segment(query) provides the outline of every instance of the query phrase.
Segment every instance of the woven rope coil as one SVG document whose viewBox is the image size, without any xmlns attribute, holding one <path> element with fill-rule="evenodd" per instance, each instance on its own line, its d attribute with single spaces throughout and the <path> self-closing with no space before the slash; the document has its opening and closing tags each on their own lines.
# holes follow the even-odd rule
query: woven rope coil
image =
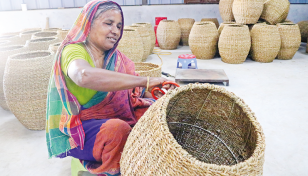
<svg viewBox="0 0 308 176">
<path fill-rule="evenodd" d="M 181 30 L 181 39 L 183 46 L 188 46 L 189 35 L 192 27 L 195 21 L 194 19 L 190 18 L 181 18 L 177 20 L 179 21 L 178 22 L 180 26 Z"/>
<path fill-rule="evenodd" d="M 147 63 L 143 62 L 135 63 L 135 72 L 139 74 L 141 76 L 148 77 L 146 76 L 155 77 L 161 77 L 162 68 L 161 68 L 163 64 L 163 62 L 160 56 L 158 54 L 158 58 L 159 57 L 161 61 L 161 65 L 159 65 L 152 63 Z"/>
<path fill-rule="evenodd" d="M 48 50 L 49 46 L 49 45 L 60 42 L 61 41 L 57 38 L 52 37 L 50 38 L 44 38 L 32 39 L 27 41 L 25 46 L 26 46 L 27 49 L 31 51 L 44 50 Z"/>
<path fill-rule="evenodd" d="M 291 24 L 283 23 L 278 25 L 277 24 L 280 35 L 281 41 L 281 47 L 277 57 L 277 59 L 288 60 L 288 59 L 292 59 L 295 54 L 298 50 L 300 46 L 301 42 L 301 37 L 299 28 L 297 24 Z"/>
<path fill-rule="evenodd" d="M 178 88 L 169 92 L 150 107 L 137 123 L 129 135 L 122 154 L 120 163 L 121 167 L 121 174 L 125 176 L 132 175 L 140 176 L 147 175 L 224 175 L 236 176 L 243 175 L 262 175 L 263 171 L 265 144 L 265 138 L 261 127 L 254 114 L 244 101 L 232 93 L 221 87 L 207 84 L 191 84 Z M 191 131 L 192 128 L 187 128 L 183 125 L 172 125 L 172 123 L 189 124 L 208 130 L 215 136 L 219 138 L 229 147 L 230 151 L 222 151 L 219 146 L 221 142 L 213 142 L 213 138 L 209 134 L 207 139 L 201 137 L 201 131 L 194 127 L 195 131 Z M 238 164 L 229 161 L 234 159 L 238 160 Z M 231 151 L 235 158 L 229 156 Z"/>
<path fill-rule="evenodd" d="M 33 34 L 31 38 L 32 39 L 45 38 L 54 37 L 58 37 L 58 33 L 56 32 L 49 32 L 43 31 L 45 32 L 38 32 Z"/>
<path fill-rule="evenodd" d="M 243 63 L 246 59 L 248 55 L 251 46 L 251 42 L 250 33 L 247 25 L 227 25 L 222 32 L 220 36 L 218 45 L 219 49 L 219 53 L 221 57 L 223 62 L 233 64 L 239 64 Z"/>
<path fill-rule="evenodd" d="M 23 45 L 11 45 L 7 46 L 4 46 L 0 47 L 0 105 L 3 109 L 8 110 L 9 110 L 8 105 L 7 107 L 6 101 L 4 96 L 3 85 L 3 77 L 6 64 L 8 57 L 15 54 L 20 53 L 25 51 L 25 49 Z"/>
<path fill-rule="evenodd" d="M 125 29 L 124 28 L 122 37 L 118 45 L 117 49 L 127 56 L 130 59 L 134 62 L 142 62 L 144 50 L 142 38 L 140 36 L 139 32 L 134 29 Z"/>
<path fill-rule="evenodd" d="M 287 17 L 289 12 L 290 6 L 290 4 L 289 0 L 267 0 L 264 4 L 264 8 L 262 13 L 261 18 L 265 20 L 271 24 L 276 24 L 284 21 Z"/>
<path fill-rule="evenodd" d="M 307 42 L 308 34 L 308 20 L 306 21 L 301 21 L 297 23 L 300 29 L 301 35 L 301 41 L 303 42 Z"/>
<path fill-rule="evenodd" d="M 224 23 L 221 23 L 218 29 L 218 31 L 219 37 L 223 29 L 226 25 L 228 25 L 237 24 L 234 22 L 228 22 Z"/>
<path fill-rule="evenodd" d="M 179 23 L 173 20 L 161 20 L 157 28 L 157 33 L 156 31 L 157 36 L 157 40 L 160 48 L 166 50 L 171 50 L 176 49 L 179 44 L 181 36 L 181 29 Z"/>
<path fill-rule="evenodd" d="M 30 40 L 33 34 L 38 33 L 36 32 L 40 32 L 40 30 L 32 30 L 34 31 L 29 31 L 21 32 L 20 35 L 20 40 L 22 41 L 23 45 L 25 45 L 27 40 Z"/>
<path fill-rule="evenodd" d="M 256 61 L 261 62 L 267 63 L 268 62 L 272 62 L 278 54 L 281 44 L 281 40 L 277 25 L 254 25 L 251 31 L 251 44 L 252 42 L 251 51 L 252 59 Z"/>
<path fill-rule="evenodd" d="M 201 22 L 213 22 L 218 30 L 219 27 L 219 23 L 217 19 L 218 18 L 203 18 L 202 17 Z"/>
<path fill-rule="evenodd" d="M 231 22 L 235 20 L 234 17 L 232 10 L 232 5 L 234 0 L 220 0 L 219 3 L 219 9 L 221 17 L 222 18 L 224 22 Z"/>
<path fill-rule="evenodd" d="M 58 49 L 61 44 L 61 42 L 57 42 L 59 43 L 50 44 L 49 47 L 49 49 L 47 50 L 54 52 L 52 53 L 56 53 Z"/>
<path fill-rule="evenodd" d="M 264 0 L 234 0 L 232 8 L 233 14 L 235 19 L 237 23 L 246 24 L 255 24 L 258 20 L 260 17 L 262 13 Z"/>
<path fill-rule="evenodd" d="M 191 30 L 189 38 L 189 45 L 192 52 L 196 57 L 198 59 L 212 59 L 214 56 L 217 50 L 218 38 L 218 31 L 214 23 L 202 22 L 195 22 Z"/>
<path fill-rule="evenodd" d="M 138 26 L 140 25 L 142 26 L 146 26 L 148 29 L 151 40 L 151 47 L 150 54 L 152 53 L 155 46 L 156 38 L 154 29 L 151 24 L 152 23 L 135 23 L 131 24 L 134 25 Z"/>
</svg>

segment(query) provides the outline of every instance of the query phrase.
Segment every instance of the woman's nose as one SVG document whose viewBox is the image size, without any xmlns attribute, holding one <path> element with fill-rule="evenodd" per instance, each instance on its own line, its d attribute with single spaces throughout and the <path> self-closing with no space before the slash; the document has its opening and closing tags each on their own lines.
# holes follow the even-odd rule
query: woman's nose
<svg viewBox="0 0 308 176">
<path fill-rule="evenodd" d="M 116 26 L 113 25 L 111 28 L 111 32 L 117 35 L 119 35 L 120 31 L 120 29 Z"/>
</svg>

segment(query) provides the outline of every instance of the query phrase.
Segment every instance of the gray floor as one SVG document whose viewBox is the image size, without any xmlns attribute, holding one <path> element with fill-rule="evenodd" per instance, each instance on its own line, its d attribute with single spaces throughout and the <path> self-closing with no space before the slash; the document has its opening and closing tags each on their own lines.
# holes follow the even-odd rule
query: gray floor
<svg viewBox="0 0 308 176">
<path fill-rule="evenodd" d="M 271 63 L 259 63 L 248 59 L 242 64 L 235 65 L 223 63 L 219 57 L 211 60 L 198 60 L 198 65 L 199 69 L 224 69 L 230 80 L 230 87 L 222 86 L 244 99 L 255 113 L 264 131 L 266 138 L 266 148 L 264 170 L 264 176 L 299 176 L 308 175 L 307 165 L 308 166 L 308 102 L 308 54 L 304 52 L 306 44 L 302 43 L 301 47 L 292 60 L 275 60 Z M 22 126 L 12 113 L 5 111 L 0 108 L 0 139 L 1 143 L 0 148 L 0 176 L 30 175 L 28 176 L 70 176 L 70 158 L 60 159 L 48 159 L 44 131 L 31 131 Z M 184 53 L 190 53 L 189 47 L 181 47 L 172 51 L 172 55 L 166 56 L 161 56 L 164 62 L 162 70 L 174 75 L 175 71 L 177 56 Z M 147 62 L 160 63 L 159 58 L 155 55 L 150 55 Z"/>
</svg>

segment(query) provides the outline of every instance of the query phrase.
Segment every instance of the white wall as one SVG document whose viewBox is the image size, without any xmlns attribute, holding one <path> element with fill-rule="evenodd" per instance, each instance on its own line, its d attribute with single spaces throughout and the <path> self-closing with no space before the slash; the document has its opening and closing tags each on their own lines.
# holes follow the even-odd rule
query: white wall
<svg viewBox="0 0 308 176">
<path fill-rule="evenodd" d="M 155 17 L 160 16 L 165 16 L 169 19 L 176 20 L 179 18 L 193 18 L 197 21 L 199 21 L 203 18 L 217 18 L 221 23 L 222 21 L 219 12 L 218 4 L 199 4 L 197 5 L 155 5 L 133 6 L 122 6 L 124 14 L 125 21 L 125 25 L 129 25 L 136 22 L 151 22 L 153 26 L 155 22 Z M 0 12 L 0 33 L 5 32 L 12 32 L 19 31 L 25 28 L 33 28 L 38 27 L 45 28 L 46 22 L 46 17 L 49 17 L 49 27 L 52 28 L 54 27 L 68 29 L 72 26 L 82 8 L 70 8 L 68 9 L 52 9 L 40 10 L 18 11 L 14 11 Z M 288 18 L 289 19 L 296 23 L 303 20 L 308 20 L 308 15 L 307 11 L 308 7 L 308 4 L 291 4 L 290 10 Z"/>
</svg>

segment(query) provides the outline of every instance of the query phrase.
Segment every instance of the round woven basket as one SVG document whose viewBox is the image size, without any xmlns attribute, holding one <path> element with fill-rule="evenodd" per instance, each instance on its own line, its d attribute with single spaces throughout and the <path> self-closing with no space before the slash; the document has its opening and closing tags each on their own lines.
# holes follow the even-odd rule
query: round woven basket
<svg viewBox="0 0 308 176">
<path fill-rule="evenodd" d="M 15 54 L 20 53 L 25 51 L 25 47 L 22 45 L 10 45 L 8 46 L 1 46 L 0 49 L 0 105 L 3 109 L 8 110 L 10 110 L 9 109 L 6 103 L 4 95 L 3 86 L 3 77 L 6 64 L 8 57 Z"/>
<path fill-rule="evenodd" d="M 181 30 L 181 41 L 183 46 L 188 46 L 189 35 L 192 27 L 195 21 L 194 19 L 190 18 L 181 18 L 177 20 L 179 21 L 178 22 L 180 26 Z"/>
<path fill-rule="evenodd" d="M 40 32 L 40 30 L 32 30 L 34 31 L 30 31 L 22 32 L 20 34 L 20 40 L 22 41 L 23 45 L 25 45 L 27 40 L 30 40 L 33 34 L 38 33 L 36 32 Z"/>
<path fill-rule="evenodd" d="M 281 46 L 281 40 L 277 25 L 254 25 L 251 31 L 251 44 L 252 42 L 251 51 L 251 55 L 253 60 L 266 63 L 268 62 L 272 62 L 278 54 L 279 51 Z"/>
<path fill-rule="evenodd" d="M 247 25 L 226 25 L 220 36 L 218 45 L 219 51 L 219 53 L 221 57 L 223 62 L 233 64 L 239 64 L 243 63 L 246 59 L 248 55 L 251 45 L 251 41 L 249 29 Z"/>
<path fill-rule="evenodd" d="M 49 49 L 48 50 L 53 52 L 56 53 L 58 49 L 61 44 L 61 42 L 57 42 L 59 43 L 50 44 L 49 47 Z"/>
<path fill-rule="evenodd" d="M 140 36 L 139 32 L 134 29 L 125 29 L 124 28 L 122 37 L 117 47 L 118 50 L 120 51 L 130 59 L 134 62 L 142 62 L 142 61 L 144 50 L 142 39 Z"/>
<path fill-rule="evenodd" d="M 0 41 L 8 40 L 10 43 L 8 44 L 13 45 L 23 45 L 26 43 L 23 43 L 19 35 L 19 34 L 17 35 L 8 35 L 0 36 Z"/>
<path fill-rule="evenodd" d="M 300 46 L 301 42 L 301 37 L 299 28 L 297 24 L 291 24 L 283 23 L 278 25 L 277 24 L 281 39 L 281 47 L 277 57 L 279 59 L 285 60 L 292 59 L 295 54 L 298 50 Z"/>
<path fill-rule="evenodd" d="M 152 23 L 134 23 L 131 25 L 136 26 L 142 25 L 140 26 L 146 26 L 148 29 L 151 40 L 151 47 L 150 54 L 152 53 L 155 46 L 156 38 L 154 29 L 151 24 Z"/>
<path fill-rule="evenodd" d="M 290 7 L 290 3 L 289 0 L 266 0 L 264 4 L 264 8 L 262 13 L 261 18 L 265 20 L 271 24 L 276 24 L 282 22 L 287 18 L 289 11 Z"/>
<path fill-rule="evenodd" d="M 203 22 L 195 22 L 195 23 L 192 28 L 189 37 L 189 46 L 192 52 L 196 57 L 198 59 L 212 59 L 214 56 L 217 50 L 218 38 L 218 31 L 216 27 L 213 23 Z"/>
<path fill-rule="evenodd" d="M 232 25 L 237 23 L 234 22 L 228 22 L 224 23 L 221 23 L 218 29 L 218 31 L 219 37 L 223 29 L 226 25 Z"/>
<path fill-rule="evenodd" d="M 69 31 L 70 30 L 58 30 L 57 33 L 59 35 L 57 35 L 59 39 L 59 40 L 63 41 L 66 37 Z"/>
<path fill-rule="evenodd" d="M 52 52 L 46 51 L 32 51 L 34 52 L 29 52 L 13 55 L 8 58 L 6 67 L 4 75 L 4 80 L 3 84 L 4 92 L 7 104 L 10 110 L 25 127 L 32 130 L 41 130 L 45 129 L 46 115 L 46 105 L 48 85 L 54 56 Z"/>
<path fill-rule="evenodd" d="M 156 31 L 157 36 L 157 40 L 160 48 L 166 50 L 171 50 L 176 49 L 179 44 L 181 37 L 181 29 L 179 23 L 173 20 L 161 20 L 157 28 L 157 33 Z"/>
<path fill-rule="evenodd" d="M 135 72 L 139 74 L 141 76 L 148 77 L 146 76 L 155 77 L 161 77 L 161 72 L 162 72 L 161 68 L 163 64 L 163 62 L 160 56 L 158 54 L 158 58 L 159 57 L 161 61 L 161 65 L 159 65 L 152 63 L 147 63 L 143 62 L 135 63 Z"/>
<path fill-rule="evenodd" d="M 300 29 L 301 35 L 301 41 L 303 42 L 307 42 L 308 34 L 308 20 L 306 21 L 301 21 L 297 23 Z"/>
<path fill-rule="evenodd" d="M 45 38 L 54 37 L 58 37 L 58 33 L 56 32 L 36 32 L 38 33 L 34 33 L 31 38 L 32 39 Z"/>
<path fill-rule="evenodd" d="M 235 20 L 234 17 L 232 10 L 233 1 L 235 0 L 220 0 L 219 3 L 219 9 L 221 17 L 222 18 L 224 22 L 231 22 Z"/>
<path fill-rule="evenodd" d="M 246 175 L 254 175 L 261 176 L 263 173 L 263 169 L 265 149 L 265 137 L 261 127 L 251 109 L 245 104 L 243 100 L 224 88 L 218 86 L 207 84 L 190 84 L 170 91 L 149 108 L 133 128 L 128 138 L 123 151 L 120 162 L 121 168 L 121 174 L 125 176 L 133 175 L 137 176 L 152 175 L 167 175 L 171 176 L 186 175 L 196 175 L 200 176 L 217 175 L 239 176 Z"/>
<path fill-rule="evenodd" d="M 237 23 L 246 24 L 255 24 L 258 20 L 260 17 L 262 13 L 264 0 L 234 0 L 232 8 L 233 14 L 235 19 Z"/>
<path fill-rule="evenodd" d="M 203 18 L 202 17 L 201 22 L 213 22 L 216 26 L 217 30 L 219 27 L 219 23 L 217 19 L 218 18 Z"/>
<path fill-rule="evenodd" d="M 57 38 L 52 37 L 50 38 L 44 38 L 32 39 L 27 41 L 25 46 L 26 46 L 27 49 L 31 51 L 44 50 L 48 50 L 49 46 L 49 45 L 60 42 L 61 41 Z"/>
</svg>

